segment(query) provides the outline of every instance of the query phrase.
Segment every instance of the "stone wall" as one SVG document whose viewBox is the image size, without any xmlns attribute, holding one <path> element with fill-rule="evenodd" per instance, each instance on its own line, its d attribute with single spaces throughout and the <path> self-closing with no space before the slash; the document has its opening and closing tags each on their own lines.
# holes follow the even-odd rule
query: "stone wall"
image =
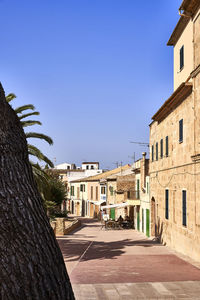
<svg viewBox="0 0 200 300">
<path fill-rule="evenodd" d="M 52 221 L 51 224 L 52 227 L 56 236 L 61 236 L 65 235 L 69 233 L 77 228 L 79 228 L 81 225 L 81 221 L 76 219 L 72 220 L 68 220 L 67 218 L 56 218 L 55 221 Z"/>
</svg>

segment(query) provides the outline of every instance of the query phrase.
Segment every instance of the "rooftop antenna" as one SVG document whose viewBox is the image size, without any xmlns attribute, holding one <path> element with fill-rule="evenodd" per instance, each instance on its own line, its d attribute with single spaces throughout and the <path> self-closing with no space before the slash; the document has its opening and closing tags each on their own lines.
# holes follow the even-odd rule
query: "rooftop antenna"
<svg viewBox="0 0 200 300">
<path fill-rule="evenodd" d="M 130 141 L 130 143 L 139 144 L 137 145 L 149 147 L 149 143 L 141 142 Z"/>
<path fill-rule="evenodd" d="M 135 161 L 135 151 L 133 155 L 134 156 L 127 156 L 133 160 L 134 163 Z"/>
<path fill-rule="evenodd" d="M 119 166 L 119 162 L 117 162 L 119 161 L 115 162 L 112 164 L 116 165 L 117 169 Z"/>
</svg>

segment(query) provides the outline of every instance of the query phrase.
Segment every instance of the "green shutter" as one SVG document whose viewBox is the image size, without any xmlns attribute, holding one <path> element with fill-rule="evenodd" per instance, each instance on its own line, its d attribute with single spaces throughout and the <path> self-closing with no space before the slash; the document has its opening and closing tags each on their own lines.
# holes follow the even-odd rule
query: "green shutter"
<svg viewBox="0 0 200 300">
<path fill-rule="evenodd" d="M 150 214 L 149 209 L 146 209 L 146 236 L 149 237 L 150 235 L 150 229 L 149 231 L 150 227 L 150 223 L 149 216 Z"/>
</svg>

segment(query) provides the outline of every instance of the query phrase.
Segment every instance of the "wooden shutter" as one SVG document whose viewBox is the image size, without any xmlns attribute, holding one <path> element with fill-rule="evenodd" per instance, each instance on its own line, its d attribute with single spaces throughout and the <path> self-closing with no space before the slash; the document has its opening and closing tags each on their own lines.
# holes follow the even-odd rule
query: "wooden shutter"
<svg viewBox="0 0 200 300">
<path fill-rule="evenodd" d="M 184 46 L 182 46 L 180 50 L 180 71 L 184 66 Z"/>
<path fill-rule="evenodd" d="M 156 160 L 158 160 L 158 143 L 156 143 Z"/>
<path fill-rule="evenodd" d="M 168 149 L 168 136 L 166 136 L 166 156 L 167 158 L 169 153 L 167 152 L 169 152 Z"/>
<path fill-rule="evenodd" d="M 93 186 L 91 186 L 91 200 L 93 200 Z"/>
<path fill-rule="evenodd" d="M 165 190 L 165 218 L 168 219 L 169 219 L 169 190 Z"/>
<path fill-rule="evenodd" d="M 160 157 L 163 158 L 163 139 L 161 139 L 160 142 Z"/>
<path fill-rule="evenodd" d="M 182 142 L 183 140 L 183 120 L 182 118 L 179 122 L 179 142 Z"/>
<path fill-rule="evenodd" d="M 98 187 L 96 185 L 96 200 L 98 200 Z"/>
<path fill-rule="evenodd" d="M 187 226 L 187 214 L 186 199 L 186 191 L 182 191 L 182 220 L 183 226 Z"/>
<path fill-rule="evenodd" d="M 152 161 L 154 161 L 154 145 L 152 145 Z"/>
</svg>

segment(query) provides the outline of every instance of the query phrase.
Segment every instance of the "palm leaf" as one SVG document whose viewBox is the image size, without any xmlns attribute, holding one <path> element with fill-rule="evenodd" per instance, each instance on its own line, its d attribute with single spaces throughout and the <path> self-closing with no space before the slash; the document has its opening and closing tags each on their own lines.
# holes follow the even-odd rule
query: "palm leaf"
<svg viewBox="0 0 200 300">
<path fill-rule="evenodd" d="M 27 109 L 33 110 L 36 108 L 31 104 L 26 104 L 28 105 L 24 105 L 19 107 L 15 109 L 16 114 L 22 113 L 24 110 L 29 110 Z"/>
<path fill-rule="evenodd" d="M 51 145 L 53 144 L 53 140 L 48 136 L 41 133 L 29 132 L 27 133 L 26 134 L 26 138 L 38 138 L 44 140 Z"/>
<path fill-rule="evenodd" d="M 39 121 L 29 120 L 25 121 L 21 121 L 22 127 L 25 127 L 35 125 L 41 125 L 43 124 Z"/>
<path fill-rule="evenodd" d="M 6 100 L 8 103 L 17 97 L 16 96 L 14 93 L 11 93 L 6 96 Z"/>
<path fill-rule="evenodd" d="M 42 161 L 46 162 L 49 166 L 53 168 L 54 166 L 54 165 L 51 160 L 46 157 L 38 148 L 30 144 L 28 144 L 28 151 L 29 155 L 31 155 L 36 157 L 41 161 Z"/>
<path fill-rule="evenodd" d="M 40 115 L 40 113 L 38 112 L 32 112 L 30 113 L 24 114 L 20 116 L 19 117 L 20 121 L 21 120 L 30 116 L 35 115 Z"/>
</svg>

